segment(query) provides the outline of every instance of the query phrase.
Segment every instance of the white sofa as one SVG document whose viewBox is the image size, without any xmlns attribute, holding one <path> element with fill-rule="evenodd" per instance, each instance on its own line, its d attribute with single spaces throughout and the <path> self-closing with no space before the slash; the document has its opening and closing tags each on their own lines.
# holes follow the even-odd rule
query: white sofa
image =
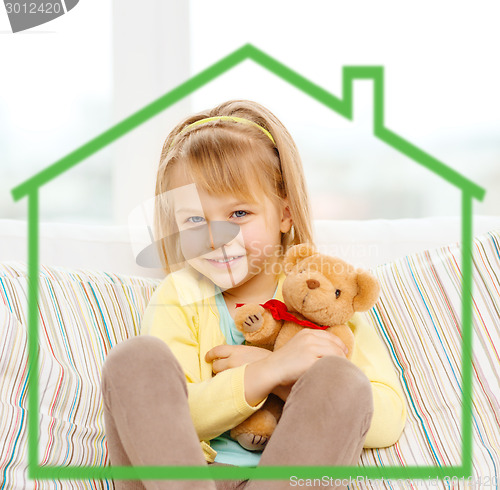
<svg viewBox="0 0 500 490">
<path fill-rule="evenodd" d="M 353 221 L 315 221 L 314 226 L 316 243 L 320 251 L 340 256 L 356 265 L 373 269 L 382 283 L 381 299 L 367 315 L 387 347 L 407 397 L 408 422 L 400 441 L 392 448 L 363 451 L 360 466 L 461 466 L 461 246 L 460 217 L 437 217 L 420 219 Z M 141 268 L 135 262 L 136 244 L 132 244 L 127 226 L 99 226 L 53 223 L 40 223 L 39 367 L 40 420 L 39 457 L 41 465 L 82 466 L 103 466 L 108 464 L 99 385 L 102 362 L 112 346 L 139 332 L 142 313 L 163 275 L 162 270 Z M 26 382 L 27 372 L 27 223 L 15 220 L 0 220 L 0 489 L 113 488 L 112 480 L 31 480 L 27 476 Z M 498 348 L 500 341 L 500 217 L 476 216 L 474 220 L 473 363 L 474 402 L 473 419 L 474 479 L 493 482 L 500 469 L 500 390 Z M 372 481 L 359 479 L 350 488 L 410 488 L 409 483 Z M 421 488 L 455 488 L 448 481 L 419 481 Z"/>
<path fill-rule="evenodd" d="M 373 267 L 411 254 L 461 241 L 461 217 L 435 217 L 416 219 L 382 219 L 362 221 L 346 220 L 333 221 L 319 220 L 314 222 L 315 241 L 323 251 L 341 256 L 346 260 L 367 267 Z M 40 224 L 40 263 L 50 265 L 87 268 L 112 271 L 121 274 L 160 278 L 165 274 L 160 270 L 142 268 L 135 263 L 134 254 L 138 243 L 131 243 L 131 236 L 128 226 L 112 226 L 46 222 Z M 0 219 L 0 261 L 27 261 L 27 225 L 26 221 Z M 478 236 L 500 226 L 500 216 L 475 216 L 473 222 L 473 235 Z"/>
</svg>

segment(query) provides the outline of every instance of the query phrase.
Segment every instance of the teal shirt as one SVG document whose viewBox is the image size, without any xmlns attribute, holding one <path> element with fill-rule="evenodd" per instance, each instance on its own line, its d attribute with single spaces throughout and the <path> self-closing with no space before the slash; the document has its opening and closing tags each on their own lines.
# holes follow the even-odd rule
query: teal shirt
<svg viewBox="0 0 500 490">
<path fill-rule="evenodd" d="M 263 451 L 251 451 L 247 450 L 229 436 L 230 431 L 227 431 L 210 441 L 210 445 L 217 453 L 215 458 L 215 462 L 229 464 L 237 466 L 257 466 Z M 220 327 L 228 345 L 238 345 L 243 344 L 245 340 L 243 335 L 236 327 L 234 321 L 229 312 L 220 288 L 216 285 L 216 291 L 215 300 L 219 312 L 220 322 Z M 277 287 L 272 297 L 276 296 Z"/>
</svg>

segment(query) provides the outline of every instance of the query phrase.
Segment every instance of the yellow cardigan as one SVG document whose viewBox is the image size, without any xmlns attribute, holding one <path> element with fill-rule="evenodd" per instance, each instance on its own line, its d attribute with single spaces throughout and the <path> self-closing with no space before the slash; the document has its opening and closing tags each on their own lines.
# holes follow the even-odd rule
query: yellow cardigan
<svg viewBox="0 0 500 490">
<path fill-rule="evenodd" d="M 205 362 L 205 353 L 215 346 L 227 343 L 219 327 L 219 315 L 215 300 L 216 289 L 213 283 L 195 270 L 189 267 L 169 274 L 157 287 L 145 311 L 142 321 L 140 334 L 156 336 L 166 342 L 185 372 L 188 390 L 188 400 L 190 411 L 206 460 L 212 463 L 217 453 L 210 446 L 209 441 L 240 423 L 261 407 L 265 400 L 253 407 L 246 402 L 244 391 L 244 375 L 246 364 L 235 368 L 229 369 L 213 376 L 211 363 Z M 360 313 L 356 313 L 349 323 L 355 335 L 355 347 L 351 361 L 364 372 L 373 386 L 374 414 L 364 447 L 385 447 L 393 444 L 399 439 L 406 420 L 406 405 L 400 385 L 386 348 L 374 330 Z M 283 301 L 281 288 L 286 275 L 281 273 L 275 298 Z"/>
</svg>

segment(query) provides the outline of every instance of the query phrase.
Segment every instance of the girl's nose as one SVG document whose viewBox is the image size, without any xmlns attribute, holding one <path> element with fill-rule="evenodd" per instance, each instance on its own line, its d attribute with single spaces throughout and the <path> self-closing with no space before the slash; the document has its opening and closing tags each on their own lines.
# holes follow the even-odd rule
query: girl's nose
<svg viewBox="0 0 500 490">
<path fill-rule="evenodd" d="M 206 221 L 208 223 L 186 229 L 179 232 L 181 244 L 182 253 L 185 259 L 188 260 L 197 258 L 223 246 L 230 242 L 238 235 L 240 227 L 236 224 L 225 221 Z"/>
<path fill-rule="evenodd" d="M 207 224 L 208 231 L 209 237 L 209 241 L 210 245 L 209 245 L 212 250 L 215 250 L 214 240 L 212 232 L 212 229 L 211 222 L 208 221 Z"/>
<path fill-rule="evenodd" d="M 207 221 L 207 241 L 208 251 L 217 249 L 229 243 L 239 234 L 240 228 L 238 224 L 233 223 L 226 221 Z"/>
</svg>

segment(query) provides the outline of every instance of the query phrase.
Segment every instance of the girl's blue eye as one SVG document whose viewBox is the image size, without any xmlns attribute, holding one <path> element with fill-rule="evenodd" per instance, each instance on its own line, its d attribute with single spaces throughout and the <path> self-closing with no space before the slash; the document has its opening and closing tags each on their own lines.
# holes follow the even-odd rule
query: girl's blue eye
<svg viewBox="0 0 500 490">
<path fill-rule="evenodd" d="M 190 222 L 194 223 L 198 223 L 201 221 L 197 221 L 195 220 L 193 221 L 189 221 L 192 219 L 201 218 L 202 221 L 204 218 L 200 216 L 195 216 L 187 218 L 187 221 Z"/>
<path fill-rule="evenodd" d="M 186 221 L 192 223 L 198 223 L 202 222 L 203 219 L 204 221 L 204 217 L 198 216 L 192 216 L 188 218 L 187 217 Z M 233 216 L 234 214 L 236 218 L 242 218 L 249 214 L 247 211 L 242 210 L 238 210 L 233 212 Z M 245 214 L 241 214 L 237 215 L 237 213 L 243 213 Z"/>
</svg>

